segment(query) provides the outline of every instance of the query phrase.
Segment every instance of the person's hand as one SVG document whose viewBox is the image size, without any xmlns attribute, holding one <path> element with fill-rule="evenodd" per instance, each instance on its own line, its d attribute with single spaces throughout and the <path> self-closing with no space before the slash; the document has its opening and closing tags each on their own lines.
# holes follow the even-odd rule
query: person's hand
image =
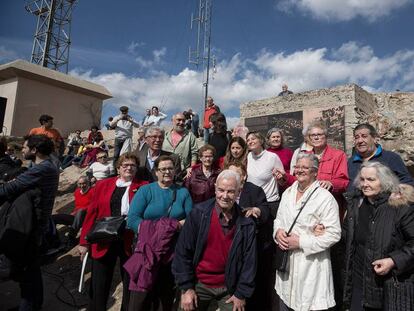
<svg viewBox="0 0 414 311">
<path fill-rule="evenodd" d="M 182 228 L 185 222 L 185 219 L 183 219 L 179 221 L 178 220 L 177 231 L 180 231 Z"/>
<path fill-rule="evenodd" d="M 196 293 L 194 289 L 189 289 L 184 292 L 181 295 L 180 307 L 185 311 L 190 311 L 195 310 L 198 306 Z"/>
<path fill-rule="evenodd" d="M 276 179 L 279 184 L 284 185 L 286 183 L 287 179 L 286 172 L 282 169 L 278 168 L 274 168 L 272 171 L 272 174 Z"/>
<path fill-rule="evenodd" d="M 325 229 L 326 229 L 324 225 L 322 224 L 318 224 L 314 226 L 313 225 L 312 231 L 315 236 L 321 236 L 325 233 Z"/>
<path fill-rule="evenodd" d="M 233 295 L 224 303 L 230 304 L 231 302 L 233 305 L 233 311 L 244 311 L 245 309 L 246 302 L 245 299 L 240 299 Z"/>
<path fill-rule="evenodd" d="M 275 238 L 278 244 L 278 247 L 283 250 L 287 250 L 289 248 L 288 237 L 286 231 L 283 229 L 278 229 L 276 233 L 276 234 Z"/>
<path fill-rule="evenodd" d="M 379 275 L 385 275 L 389 273 L 392 268 L 394 268 L 395 264 L 392 258 L 382 258 L 384 259 L 379 259 L 372 262 L 373 268 L 376 274 Z"/>
<path fill-rule="evenodd" d="M 292 233 L 287 237 L 288 245 L 288 249 L 290 250 L 294 250 L 299 248 L 299 236 L 296 234 Z"/>
<path fill-rule="evenodd" d="M 252 207 L 244 209 L 245 213 L 245 217 L 249 217 L 252 216 L 256 218 L 259 218 L 261 214 L 261 210 L 259 208 L 255 207 Z"/>
<path fill-rule="evenodd" d="M 190 167 L 186 169 L 186 176 L 183 178 L 187 179 L 185 178 L 190 178 L 192 173 L 192 168 L 190 165 Z"/>
<path fill-rule="evenodd" d="M 78 247 L 78 251 L 80 256 L 80 260 L 83 261 L 84 258 L 89 249 L 89 248 L 85 246 L 79 245 Z"/>
<path fill-rule="evenodd" d="M 329 191 L 333 188 L 333 184 L 329 181 L 325 180 L 319 180 L 320 186 L 325 189 Z"/>
</svg>

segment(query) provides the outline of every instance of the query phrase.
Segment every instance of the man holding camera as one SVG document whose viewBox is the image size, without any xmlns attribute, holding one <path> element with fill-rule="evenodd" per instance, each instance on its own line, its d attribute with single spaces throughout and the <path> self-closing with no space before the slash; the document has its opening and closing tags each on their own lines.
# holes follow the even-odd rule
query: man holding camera
<svg viewBox="0 0 414 311">
<path fill-rule="evenodd" d="M 109 124 L 112 129 L 113 127 L 115 131 L 114 154 L 114 165 L 121 154 L 131 151 L 132 145 L 133 127 L 140 127 L 139 123 L 134 120 L 128 113 L 129 108 L 125 106 L 121 106 L 120 111 L 121 113 L 112 120 Z"/>
</svg>

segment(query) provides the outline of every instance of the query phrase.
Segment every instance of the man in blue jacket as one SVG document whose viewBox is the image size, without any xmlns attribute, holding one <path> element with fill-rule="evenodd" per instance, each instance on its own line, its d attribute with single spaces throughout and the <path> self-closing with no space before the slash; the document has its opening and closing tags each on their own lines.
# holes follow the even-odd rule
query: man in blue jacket
<svg viewBox="0 0 414 311">
<path fill-rule="evenodd" d="M 376 130 L 371 124 L 366 123 L 356 126 L 353 132 L 354 136 L 354 141 L 355 153 L 348 160 L 348 173 L 350 181 L 348 188 L 348 190 L 354 189 L 354 181 L 360 170 L 361 164 L 366 161 L 377 161 L 389 167 L 396 175 L 399 179 L 401 183 L 406 183 L 414 186 L 414 181 L 400 156 L 396 153 L 390 151 L 384 150 L 380 144 L 377 144 L 377 139 L 378 135 Z"/>
<path fill-rule="evenodd" d="M 181 290 L 181 308 L 185 311 L 196 310 L 208 310 L 211 301 L 217 301 L 219 309 L 223 311 L 232 310 L 242 311 L 245 307 L 246 299 L 250 297 L 254 290 L 254 280 L 256 272 L 256 251 L 255 222 L 250 218 L 244 217 L 239 206 L 235 203 L 240 191 L 240 175 L 234 171 L 224 170 L 218 177 L 216 183 L 216 197 L 195 206 L 186 220 L 178 240 L 172 269 L 178 286 Z"/>
<path fill-rule="evenodd" d="M 26 137 L 23 146 L 22 153 L 25 159 L 34 161 L 34 165 L 14 179 L 0 185 L 0 203 L 11 201 L 24 192 L 36 188 L 40 189 L 41 193 L 36 212 L 37 216 L 37 227 L 38 235 L 36 240 L 40 240 L 37 246 L 46 247 L 45 238 L 49 232 L 51 215 L 54 204 L 54 200 L 58 189 L 59 171 L 56 166 L 49 157 L 54 150 L 54 144 L 52 140 L 44 135 L 32 135 Z M 21 274 L 19 279 L 22 299 L 19 310 L 39 310 L 43 302 L 43 286 L 40 265 L 40 257 L 30 259 L 30 263 Z"/>
</svg>

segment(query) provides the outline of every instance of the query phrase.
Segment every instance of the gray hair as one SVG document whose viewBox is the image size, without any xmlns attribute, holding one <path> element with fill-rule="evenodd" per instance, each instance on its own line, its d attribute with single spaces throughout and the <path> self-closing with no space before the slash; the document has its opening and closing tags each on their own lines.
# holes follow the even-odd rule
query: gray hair
<svg viewBox="0 0 414 311">
<path fill-rule="evenodd" d="M 217 185 L 220 179 L 227 179 L 234 178 L 236 181 L 237 185 L 237 189 L 240 189 L 241 181 L 241 179 L 240 174 L 232 170 L 228 169 L 224 170 L 218 175 L 216 182 Z"/>
<path fill-rule="evenodd" d="M 361 165 L 360 170 L 354 181 L 355 188 L 361 189 L 360 180 L 361 172 L 363 168 L 375 168 L 377 176 L 380 181 L 381 185 L 381 192 L 385 192 L 392 193 L 399 192 L 399 187 L 400 183 L 398 178 L 396 176 L 391 170 L 390 168 L 379 162 L 374 161 L 372 162 L 365 162 Z"/>
<path fill-rule="evenodd" d="M 322 129 L 326 137 L 328 133 L 328 130 L 326 124 L 326 123 L 321 120 L 315 120 L 310 123 L 309 123 L 307 127 L 307 131 L 305 133 L 306 136 L 308 136 L 310 131 L 314 128 L 318 128 Z"/>
<path fill-rule="evenodd" d="M 145 137 L 150 136 L 155 132 L 161 132 L 164 137 L 165 133 L 164 129 L 158 126 L 151 126 L 147 128 L 146 127 L 145 133 Z"/>
<path fill-rule="evenodd" d="M 84 175 L 83 175 L 79 177 L 77 181 L 77 183 L 81 181 L 85 181 L 89 184 L 87 185 L 90 185 L 90 181 L 88 177 Z"/>
<path fill-rule="evenodd" d="M 269 130 L 268 131 L 266 135 L 266 139 L 269 140 L 271 135 L 276 132 L 278 132 L 281 136 L 281 143 L 283 146 L 284 140 L 284 135 L 283 130 L 279 128 L 274 127 Z"/>
<path fill-rule="evenodd" d="M 296 164 L 300 159 L 308 159 L 310 160 L 312 164 L 312 168 L 317 171 L 318 171 L 319 165 L 319 161 L 317 157 L 314 154 L 301 152 L 302 153 L 298 153 L 296 160 Z"/>
</svg>

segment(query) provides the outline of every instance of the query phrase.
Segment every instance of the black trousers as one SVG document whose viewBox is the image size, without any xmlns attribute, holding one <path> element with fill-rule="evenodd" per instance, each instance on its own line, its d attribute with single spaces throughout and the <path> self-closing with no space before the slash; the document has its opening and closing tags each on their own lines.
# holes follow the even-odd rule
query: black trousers
<svg viewBox="0 0 414 311">
<path fill-rule="evenodd" d="M 171 271 L 171 263 L 168 264 L 161 266 L 158 272 L 158 275 L 153 288 L 150 292 L 145 292 L 131 291 L 130 294 L 129 306 L 128 311 L 170 311 L 174 309 L 174 299 L 176 295 L 174 278 Z"/>
<path fill-rule="evenodd" d="M 41 272 L 40 267 L 40 262 L 39 258 L 35 258 L 30 264 L 30 265 L 21 270 L 19 274 L 18 280 L 21 292 L 21 301 L 19 311 L 29 311 L 40 310 L 43 303 L 43 284 Z"/>
<path fill-rule="evenodd" d="M 52 215 L 53 223 L 54 221 L 55 225 L 60 224 L 64 225 L 69 226 L 73 229 L 73 233 L 76 235 L 82 226 L 85 217 L 87 212 L 86 210 L 79 210 L 75 215 L 67 214 L 56 214 Z"/>
<path fill-rule="evenodd" d="M 114 143 L 114 154 L 113 163 L 114 167 L 116 166 L 116 162 L 118 159 L 124 143 L 126 139 L 123 139 L 115 138 Z"/>
<path fill-rule="evenodd" d="M 90 311 L 107 311 L 107 301 L 109 296 L 114 270 L 118 256 L 120 260 L 120 269 L 123 285 L 123 290 L 121 310 L 126 310 L 129 302 L 129 274 L 122 268 L 128 258 L 124 250 L 123 240 L 112 243 L 107 253 L 102 258 L 96 259 L 92 259 L 92 273 L 90 290 L 89 294 L 90 298 L 88 309 Z"/>
<path fill-rule="evenodd" d="M 252 296 L 247 300 L 246 306 L 246 310 L 250 311 L 266 310 L 270 311 L 273 310 L 277 310 L 277 306 L 274 306 L 275 299 L 276 293 L 274 288 L 275 284 L 275 275 L 276 271 L 273 264 L 274 250 L 274 246 L 272 245 L 265 249 L 261 250 L 258 254 L 258 260 L 256 276 L 255 281 L 256 286 Z"/>
</svg>

